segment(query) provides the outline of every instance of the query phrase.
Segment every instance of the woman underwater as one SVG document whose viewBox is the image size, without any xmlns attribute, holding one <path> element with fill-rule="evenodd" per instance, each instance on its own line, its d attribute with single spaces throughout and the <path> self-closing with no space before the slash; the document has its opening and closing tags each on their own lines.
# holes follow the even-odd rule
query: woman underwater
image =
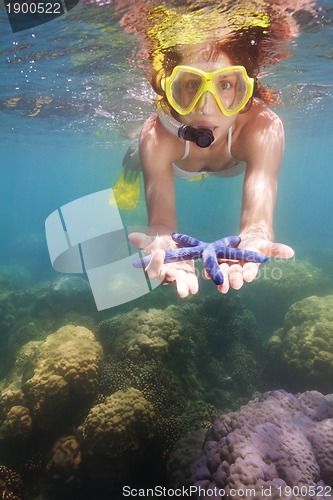
<svg viewBox="0 0 333 500">
<path fill-rule="evenodd" d="M 284 132 L 281 120 L 267 105 L 279 102 L 274 92 L 260 84 L 257 76 L 264 65 L 277 62 L 279 58 L 268 45 L 274 28 L 272 20 L 265 16 L 269 21 L 244 29 L 232 30 L 226 37 L 194 44 L 178 44 L 164 52 L 159 65 L 153 65 L 151 84 L 158 96 L 157 110 L 142 126 L 139 144 L 139 152 L 144 181 L 149 225 L 158 235 L 153 239 L 146 235 L 135 233 L 130 235 L 131 242 L 153 256 L 146 270 L 149 277 L 163 279 L 164 283 L 175 282 L 179 296 L 185 297 L 198 291 L 198 283 L 193 261 L 164 263 L 165 250 L 177 248 L 177 244 L 172 238 L 172 233 L 177 230 L 177 222 L 174 177 L 189 178 L 200 175 L 228 177 L 244 173 L 239 236 L 241 240 L 238 247 L 262 253 L 269 257 L 291 258 L 295 252 L 289 246 L 273 241 L 273 218 L 277 192 L 278 176 L 284 149 Z M 256 278 L 259 265 L 254 262 L 220 260 L 219 264 L 225 280 L 217 289 L 226 294 L 230 287 L 237 289 Z M 280 22 L 276 27 L 275 43 L 290 38 L 290 27 Z"/>
</svg>

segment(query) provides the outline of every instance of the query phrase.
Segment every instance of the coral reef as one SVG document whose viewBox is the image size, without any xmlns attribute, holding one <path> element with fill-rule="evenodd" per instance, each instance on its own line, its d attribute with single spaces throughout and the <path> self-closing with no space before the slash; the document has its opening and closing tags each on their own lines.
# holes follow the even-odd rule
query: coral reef
<svg viewBox="0 0 333 500">
<path fill-rule="evenodd" d="M 18 438 L 25 437 L 29 436 L 32 430 L 32 421 L 29 409 L 27 407 L 19 405 L 12 405 L 5 414 L 2 424 L 0 428 L 0 440 L 2 437 L 11 438 Z"/>
<path fill-rule="evenodd" d="M 100 378 L 98 401 L 102 402 L 116 391 L 124 391 L 135 387 L 153 406 L 156 416 L 155 451 L 162 458 L 166 456 L 176 441 L 195 429 L 207 428 L 220 412 L 217 408 L 235 408 L 261 387 L 263 372 L 262 356 L 263 348 L 254 318 L 244 307 L 237 298 L 218 297 L 202 299 L 166 307 L 164 310 L 154 308 L 146 311 L 137 309 L 102 321 L 99 326 L 97 337 L 103 345 L 107 354 Z"/>
<path fill-rule="evenodd" d="M 19 264 L 9 264 L 5 265 L 1 264 L 0 267 L 0 277 L 1 275 L 0 284 L 0 289 L 2 293 L 3 288 L 20 289 L 26 289 L 31 286 L 33 282 L 32 275 L 30 270 L 24 266 Z"/>
<path fill-rule="evenodd" d="M 246 306 L 253 312 L 263 331 L 271 335 L 273 331 L 283 323 L 283 319 L 289 307 L 295 302 L 311 295 L 321 295 L 329 292 L 324 291 L 330 289 L 330 282 L 325 272 L 306 260 L 300 260 L 299 259 L 286 261 L 280 260 L 272 260 L 266 265 L 261 267 L 259 273 L 259 278 L 252 283 L 250 287 L 245 287 L 240 291 L 240 295 Z"/>
<path fill-rule="evenodd" d="M 205 437 L 207 431 L 204 429 L 199 429 L 189 433 L 178 441 L 170 452 L 167 464 L 167 468 L 168 482 L 171 487 L 177 488 L 185 483 L 183 474 L 191 465 L 193 463 L 200 459 L 202 453 L 202 449 Z"/>
<path fill-rule="evenodd" d="M 284 391 L 280 390 L 265 393 L 236 412 L 224 414 L 213 425 L 206 435 L 203 451 L 185 470 L 179 463 L 184 455 L 184 442 L 180 447 L 179 452 L 175 449 L 168 467 L 172 471 L 173 485 L 190 485 L 202 488 L 201 498 L 207 499 L 212 497 L 212 490 L 216 500 L 232 495 L 240 499 L 246 498 L 251 490 L 251 496 L 259 500 L 266 498 L 269 490 L 271 499 L 288 499 L 292 493 L 288 487 L 300 492 L 303 486 L 303 494 L 294 493 L 293 498 L 313 498 L 314 493 L 310 494 L 310 489 L 331 487 L 333 483 L 333 395 L 325 396 L 316 391 L 309 391 L 295 396 Z"/>
<path fill-rule="evenodd" d="M 145 311 L 137 308 L 125 314 L 116 316 L 108 320 L 101 322 L 99 326 L 99 337 L 103 339 L 103 343 L 107 349 L 122 355 L 125 358 L 135 359 L 144 356 L 149 359 L 152 357 L 160 356 L 167 352 L 170 344 L 175 343 L 179 340 L 179 326 L 176 321 L 172 317 L 167 306 L 166 310 L 152 309 Z"/>
<path fill-rule="evenodd" d="M 154 437 L 156 424 L 154 409 L 151 403 L 146 400 L 139 390 L 132 388 L 123 391 L 119 391 L 106 398 L 104 402 L 92 407 L 82 424 L 77 430 L 82 447 L 85 464 L 90 476 L 99 481 L 116 482 L 124 480 L 128 475 L 128 468 L 140 470 L 141 464 L 146 461 L 145 456 L 150 447 L 152 438 Z"/>
<path fill-rule="evenodd" d="M 13 300 L 14 289 L 8 280 L 2 276 L 0 278 L 0 327 L 3 335 L 6 331 L 10 329 L 15 322 L 15 304 Z"/>
<path fill-rule="evenodd" d="M 0 491 L 1 499 L 6 500 L 24 500 L 26 497 L 22 480 L 19 474 L 13 471 L 4 465 L 0 465 Z"/>
<path fill-rule="evenodd" d="M 315 389 L 324 392 L 333 392 L 333 294 L 325 297 L 312 296 L 304 299 L 292 305 L 286 315 L 284 326 L 276 331 L 269 341 L 269 346 L 273 366 L 279 376 L 283 375 L 286 384 L 294 390 Z"/>
<path fill-rule="evenodd" d="M 85 401 L 96 394 L 99 369 L 103 354 L 101 345 L 95 340 L 94 334 L 84 327 L 76 327 L 71 325 L 60 328 L 57 332 L 50 334 L 40 346 L 30 362 L 30 368 L 26 371 L 23 383 L 23 391 L 25 395 L 35 423 L 44 429 L 50 428 L 59 418 L 63 411 L 74 406 L 79 401 Z"/>
<path fill-rule="evenodd" d="M 160 359 L 149 360 L 139 364 L 129 360 L 111 361 L 105 364 L 101 374 L 99 389 L 100 396 L 107 396 L 117 391 L 123 391 L 130 388 L 138 389 L 149 402 L 153 405 L 156 416 L 156 436 L 160 455 L 165 456 L 176 441 L 192 430 L 202 427 L 208 427 L 219 412 L 215 407 L 201 400 L 191 400 L 188 393 L 190 388 L 171 370 Z"/>
<path fill-rule="evenodd" d="M 0 431 L 1 437 L 17 436 L 27 434 L 32 425 L 31 418 L 34 425 L 42 429 L 49 429 L 62 419 L 66 419 L 68 412 L 77 410 L 77 405 L 82 405 L 93 398 L 97 390 L 99 371 L 103 356 L 102 348 L 95 338 L 94 334 L 84 327 L 76 327 L 72 325 L 68 325 L 47 336 L 45 342 L 38 342 L 28 343 L 21 351 L 13 371 L 2 384 L 2 393 L 0 399 L 0 406 L 2 421 Z"/>
<path fill-rule="evenodd" d="M 218 300 L 204 300 L 193 316 L 193 323 L 189 328 L 196 331 L 196 336 L 200 331 L 200 337 L 205 341 L 203 345 L 198 344 L 199 348 L 203 348 L 197 354 L 198 379 L 204 381 L 205 399 L 223 409 L 227 407 L 231 409 L 239 405 L 243 396 L 247 400 L 256 390 L 260 390 L 263 380 L 264 362 L 263 364 L 264 347 L 258 332 L 258 326 L 253 316 L 244 306 L 236 296 L 223 301 L 219 296 Z M 220 376 L 212 376 L 212 372 Z"/>
<path fill-rule="evenodd" d="M 96 309 L 89 283 L 81 277 L 73 276 L 62 276 L 52 283 L 36 291 L 34 305 L 34 315 L 41 315 L 47 311 L 47 316 L 59 316 L 59 314 L 63 316 L 69 311 L 78 311 L 84 314 L 89 310 L 92 314 Z"/>
<path fill-rule="evenodd" d="M 0 383 L 0 457 L 4 464 L 22 473 L 31 498 L 102 498 L 105 493 L 111 497 L 125 481 L 129 484 L 151 483 L 153 477 L 165 481 L 166 458 L 174 444 L 190 432 L 209 427 L 222 410 L 235 409 L 260 389 L 263 378 L 263 347 L 254 318 L 236 297 L 193 298 L 186 302 L 177 299 L 173 305 L 159 304 L 157 291 L 148 308 L 121 308 L 94 316 L 88 308 L 81 310 L 80 300 L 69 301 L 71 293 L 80 297 L 85 308 L 85 283 L 65 280 L 58 284 L 41 286 L 21 297 L 23 308 L 11 327 L 7 343 L 7 352 L 13 360 L 11 368 Z M 60 315 L 63 300 L 67 305 Z M 95 323 L 97 316 L 100 321 L 98 328 Z M 163 286 L 161 297 L 166 298 Z M 30 299 L 34 305 L 26 307 Z M 73 322 L 62 325 L 70 318 Z"/>
<path fill-rule="evenodd" d="M 5 376 L 13 364 L 20 348 L 31 340 L 44 340 L 47 335 L 69 323 L 81 326 L 85 326 L 94 331 L 96 325 L 94 319 L 98 316 L 90 288 L 88 283 L 80 277 L 64 276 L 54 282 L 45 282 L 39 283 L 29 288 L 25 287 L 25 281 L 20 287 L 12 285 L 13 280 L 4 277 L 0 277 L 0 378 Z"/>
<path fill-rule="evenodd" d="M 112 361 L 130 359 L 137 365 L 150 360 L 162 360 L 168 371 L 180 378 L 187 395 L 193 399 L 200 399 L 219 407 L 225 407 L 225 403 L 237 405 L 237 396 L 247 398 L 260 387 L 263 372 L 262 353 L 263 348 L 255 320 L 237 298 L 218 297 L 199 300 L 177 306 L 168 306 L 165 310 L 151 309 L 144 311 L 137 309 L 122 315 L 118 315 L 100 323 L 97 335 L 107 352 L 111 353 Z"/>
<path fill-rule="evenodd" d="M 82 473 L 81 469 L 82 463 L 82 453 L 78 442 L 75 436 L 71 435 L 66 435 L 59 438 L 54 445 L 51 451 L 51 457 L 46 466 L 46 471 L 49 483 L 51 483 L 52 487 L 61 490 L 68 489 L 70 487 L 75 489 L 80 483 Z"/>
</svg>

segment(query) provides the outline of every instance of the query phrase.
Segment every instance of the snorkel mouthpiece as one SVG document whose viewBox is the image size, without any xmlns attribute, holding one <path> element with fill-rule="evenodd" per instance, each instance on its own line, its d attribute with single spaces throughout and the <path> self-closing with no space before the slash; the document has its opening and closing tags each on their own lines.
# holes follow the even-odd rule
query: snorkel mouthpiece
<svg viewBox="0 0 333 500">
<path fill-rule="evenodd" d="M 201 127 L 196 128 L 188 125 L 182 125 L 178 130 L 178 137 L 188 141 L 194 142 L 198 147 L 205 148 L 210 146 L 214 140 L 214 136 L 212 132 L 209 128 Z"/>
</svg>

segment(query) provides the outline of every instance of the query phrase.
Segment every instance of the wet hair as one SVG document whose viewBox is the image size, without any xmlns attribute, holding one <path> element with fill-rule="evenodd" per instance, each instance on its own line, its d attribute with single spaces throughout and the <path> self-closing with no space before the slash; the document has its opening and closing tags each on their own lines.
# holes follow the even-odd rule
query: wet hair
<svg viewBox="0 0 333 500">
<path fill-rule="evenodd" d="M 141 45 L 135 58 L 136 63 L 146 74 L 160 101 L 169 107 L 161 84 L 163 78 L 170 75 L 174 67 L 182 63 L 186 64 L 186 58 L 192 55 L 199 56 L 203 61 L 216 60 L 223 54 L 230 60 L 231 64 L 244 66 L 248 74 L 255 82 L 253 97 L 257 97 L 267 104 L 281 103 L 278 92 L 262 84 L 260 78 L 263 69 L 273 65 L 290 56 L 289 45 L 301 32 L 303 18 L 316 20 L 315 0 L 255 0 L 251 3 L 246 0 L 226 0 L 222 3 L 211 0 L 191 0 L 170 2 L 171 7 L 167 7 L 156 0 L 118 0 L 115 4 L 120 13 L 120 24 L 128 33 L 133 33 L 140 39 Z"/>
<path fill-rule="evenodd" d="M 261 84 L 259 80 L 259 73 L 265 67 L 276 63 L 284 59 L 290 55 L 287 49 L 287 44 L 283 42 L 290 39 L 290 35 L 285 29 L 278 29 L 273 39 L 271 30 L 266 31 L 254 26 L 254 28 L 235 32 L 225 40 L 215 40 L 201 44 L 189 46 L 180 45 L 167 50 L 163 54 L 162 59 L 162 63 L 158 69 L 154 69 L 154 64 L 152 64 L 152 71 L 149 79 L 151 84 L 159 99 L 165 106 L 170 107 L 166 99 L 161 83 L 163 78 L 170 75 L 174 67 L 185 62 L 187 57 L 194 54 L 198 55 L 201 60 L 208 61 L 216 61 L 221 55 L 225 55 L 230 60 L 232 65 L 240 65 L 245 67 L 248 75 L 254 79 L 254 88 L 253 97 L 258 98 L 267 104 L 276 104 L 281 103 L 278 92 Z"/>
</svg>

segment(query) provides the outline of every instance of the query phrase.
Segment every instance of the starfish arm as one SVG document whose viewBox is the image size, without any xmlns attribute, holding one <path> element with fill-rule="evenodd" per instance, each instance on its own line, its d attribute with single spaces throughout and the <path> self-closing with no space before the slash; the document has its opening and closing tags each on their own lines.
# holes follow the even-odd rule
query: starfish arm
<svg viewBox="0 0 333 500">
<path fill-rule="evenodd" d="M 224 278 L 219 266 L 216 256 L 215 250 L 214 246 L 211 244 L 206 246 L 202 253 L 202 258 L 204 267 L 207 273 L 212 280 L 216 285 L 222 285 L 224 281 Z"/>
<path fill-rule="evenodd" d="M 224 246 L 229 247 L 233 247 L 237 246 L 240 242 L 241 240 L 240 236 L 228 236 L 221 239 L 215 241 L 211 244 L 215 247 Z"/>
<path fill-rule="evenodd" d="M 229 236 L 215 241 L 211 243 L 206 243 L 191 236 L 179 233 L 172 233 L 172 239 L 181 247 L 171 250 L 166 250 L 165 253 L 164 263 L 171 263 L 180 261 L 197 259 L 202 258 L 206 271 L 214 283 L 218 285 L 222 284 L 224 280 L 223 275 L 219 267 L 218 259 L 235 260 L 258 263 L 263 263 L 267 261 L 268 257 L 260 253 L 251 250 L 234 247 L 240 243 L 241 239 L 239 236 Z M 147 267 L 152 257 L 151 254 L 133 262 L 133 266 L 137 268 L 143 268 Z"/>
<path fill-rule="evenodd" d="M 267 261 L 268 257 L 263 254 L 250 250 L 239 248 L 234 248 L 221 246 L 219 249 L 215 247 L 216 253 L 217 258 L 224 259 L 237 260 L 249 262 L 259 263 L 263 263 Z"/>
<path fill-rule="evenodd" d="M 166 250 L 165 253 L 164 264 L 169 263 L 187 260 L 198 259 L 201 257 L 203 249 L 204 249 L 204 245 L 198 245 L 198 246 L 187 248 L 180 248 L 172 250 Z M 137 268 L 147 267 L 152 257 L 152 253 L 133 262 L 132 265 Z"/>
<path fill-rule="evenodd" d="M 176 243 L 183 247 L 192 247 L 204 244 L 206 243 L 193 237 L 185 234 L 173 232 L 171 236 Z"/>
<path fill-rule="evenodd" d="M 150 254 L 138 259 L 136 259 L 133 263 L 132 261 L 132 266 L 136 268 L 146 268 L 148 265 L 151 259 L 152 255 Z"/>
<path fill-rule="evenodd" d="M 201 258 L 202 252 L 204 248 L 204 244 L 192 247 L 179 248 L 172 250 L 165 250 L 165 256 L 164 263 L 168 263 L 187 260 L 197 259 Z"/>
</svg>

